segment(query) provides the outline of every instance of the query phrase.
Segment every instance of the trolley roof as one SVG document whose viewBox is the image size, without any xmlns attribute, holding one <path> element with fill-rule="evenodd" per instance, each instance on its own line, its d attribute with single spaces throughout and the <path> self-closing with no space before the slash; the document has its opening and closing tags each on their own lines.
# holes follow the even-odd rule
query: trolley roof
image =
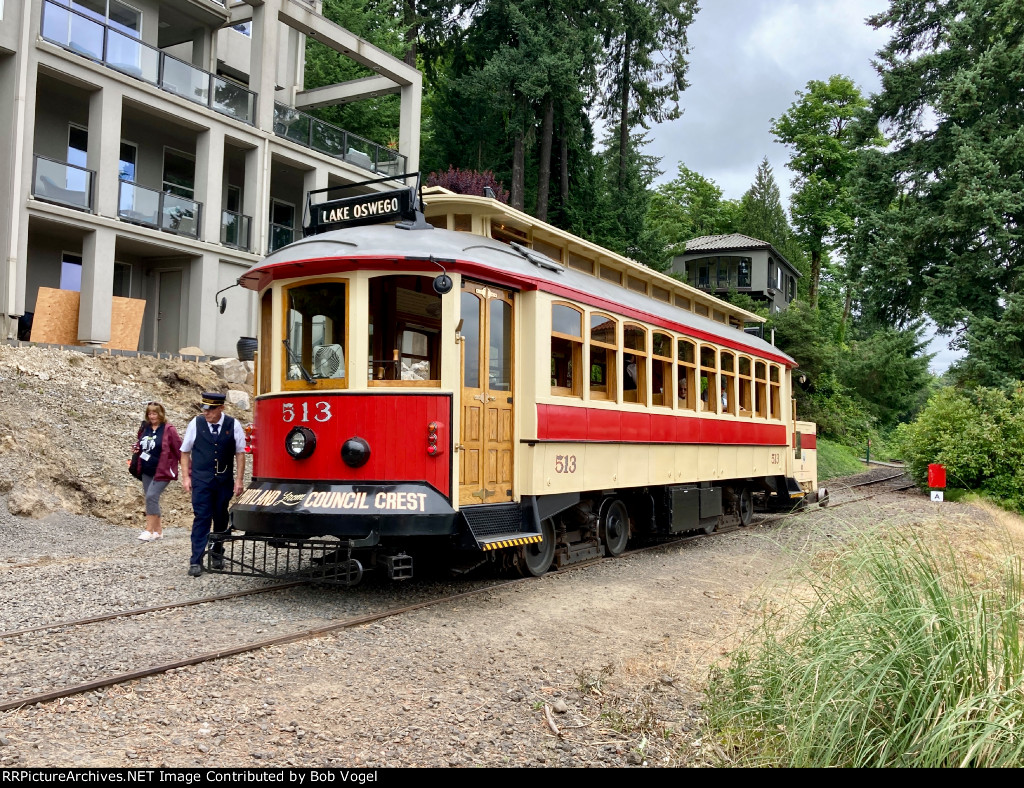
<svg viewBox="0 0 1024 788">
<path fill-rule="evenodd" d="M 262 290 L 277 280 L 329 275 L 356 270 L 413 270 L 436 274 L 441 269 L 520 290 L 539 290 L 628 318 L 632 318 L 754 354 L 793 367 L 796 361 L 763 339 L 632 290 L 564 266 L 534 250 L 467 233 L 434 228 L 426 224 L 411 230 L 398 225 L 368 225 L 330 231 L 299 240 L 277 251 L 239 278 L 238 283 L 252 290 Z"/>
</svg>

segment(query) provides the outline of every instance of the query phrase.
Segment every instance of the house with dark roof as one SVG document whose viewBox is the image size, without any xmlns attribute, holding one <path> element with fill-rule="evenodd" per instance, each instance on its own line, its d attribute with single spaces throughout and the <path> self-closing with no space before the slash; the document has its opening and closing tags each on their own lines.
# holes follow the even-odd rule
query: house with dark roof
<svg viewBox="0 0 1024 788">
<path fill-rule="evenodd" d="M 680 275 L 691 286 L 719 296 L 732 292 L 745 293 L 758 300 L 767 302 L 771 312 L 784 310 L 797 294 L 797 281 L 802 275 L 768 242 L 737 233 L 725 235 L 703 236 L 688 241 L 683 255 L 673 258 L 671 270 Z"/>
</svg>

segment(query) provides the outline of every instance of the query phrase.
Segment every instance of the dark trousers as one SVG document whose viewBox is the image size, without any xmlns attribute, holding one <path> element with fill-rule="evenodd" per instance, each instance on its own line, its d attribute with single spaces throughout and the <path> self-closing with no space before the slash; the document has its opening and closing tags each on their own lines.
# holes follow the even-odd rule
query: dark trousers
<svg viewBox="0 0 1024 788">
<path fill-rule="evenodd" d="M 227 532 L 228 524 L 228 507 L 233 496 L 234 477 L 229 476 L 223 480 L 215 479 L 209 482 L 194 483 L 191 497 L 193 510 L 195 515 L 191 533 L 192 550 L 190 564 L 195 565 L 201 564 L 211 530 L 211 524 L 215 533 Z M 223 555 L 223 544 L 215 541 L 212 553 L 219 555 Z"/>
</svg>

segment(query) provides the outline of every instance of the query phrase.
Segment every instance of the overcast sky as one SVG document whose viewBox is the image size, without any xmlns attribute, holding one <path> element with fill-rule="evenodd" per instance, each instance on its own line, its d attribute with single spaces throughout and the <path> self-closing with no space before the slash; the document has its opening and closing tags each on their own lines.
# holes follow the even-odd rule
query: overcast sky
<svg viewBox="0 0 1024 788">
<path fill-rule="evenodd" d="M 864 19 L 889 7 L 887 0 L 700 0 L 701 7 L 690 29 L 691 52 L 688 79 L 691 86 L 681 95 L 682 118 L 652 127 L 647 153 L 661 158 L 659 183 L 674 179 L 681 163 L 719 185 L 726 199 L 739 199 L 752 183 L 760 161 L 767 155 L 787 209 L 792 175 L 786 167 L 790 150 L 775 142 L 770 131 L 771 120 L 785 113 L 810 80 L 826 80 L 835 73 L 851 78 L 866 96 L 877 91 L 881 85 L 871 62 L 876 52 L 886 44 L 889 31 L 871 29 Z M 956 357 L 941 338 L 935 338 L 928 350 L 937 354 L 930 365 L 934 372 L 943 372 Z"/>
</svg>

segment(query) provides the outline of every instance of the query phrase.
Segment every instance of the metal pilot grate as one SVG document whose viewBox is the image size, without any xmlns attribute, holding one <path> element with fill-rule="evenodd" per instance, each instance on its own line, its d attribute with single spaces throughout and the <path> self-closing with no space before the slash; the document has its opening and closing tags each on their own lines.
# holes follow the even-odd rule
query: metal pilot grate
<svg viewBox="0 0 1024 788">
<path fill-rule="evenodd" d="M 523 526 L 522 507 L 516 503 L 504 503 L 463 507 L 461 511 L 467 522 L 473 535 L 478 541 L 490 537 L 522 533 Z"/>
</svg>

